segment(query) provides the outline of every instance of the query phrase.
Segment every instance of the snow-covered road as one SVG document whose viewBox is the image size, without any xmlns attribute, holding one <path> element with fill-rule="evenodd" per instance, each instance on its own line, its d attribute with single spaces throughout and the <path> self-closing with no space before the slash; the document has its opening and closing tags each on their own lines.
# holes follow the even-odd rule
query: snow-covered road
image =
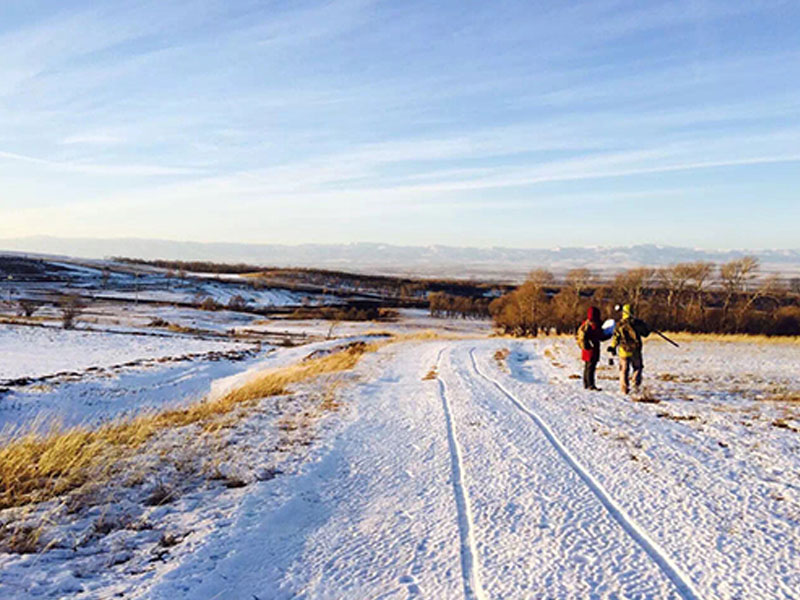
<svg viewBox="0 0 800 600">
<path fill-rule="evenodd" d="M 634 404 L 615 394 L 593 394 L 553 381 L 540 342 L 517 344 L 508 361 L 498 361 L 493 354 L 510 343 L 505 339 L 396 345 L 366 359 L 359 367 L 361 382 L 347 393 L 347 411 L 300 474 L 271 481 L 247 497 L 232 526 L 193 547 L 185 560 L 146 594 L 158 598 L 470 598 L 793 598 L 800 585 L 797 523 L 751 502 L 752 481 L 728 482 L 723 489 L 715 479 L 727 474 L 694 468 L 696 450 L 670 441 L 684 425 L 659 419 L 651 405 Z M 628 448 L 593 432 L 607 411 L 623 413 L 636 425 L 651 423 L 656 441 L 640 447 L 651 460 L 632 460 Z M 783 499 L 796 507 L 797 491 L 786 485 Z M 615 439 L 634 434 L 623 422 Z"/>
<path fill-rule="evenodd" d="M 232 491 L 200 490 L 175 506 L 157 508 L 167 529 L 183 529 L 182 540 L 161 561 L 142 568 L 142 560 L 112 566 L 74 597 L 96 598 L 109 590 L 126 597 L 170 600 L 226 598 L 271 599 L 452 598 L 481 599 L 664 598 L 670 599 L 795 598 L 800 587 L 800 503 L 796 432 L 748 421 L 758 440 L 743 439 L 740 426 L 725 424 L 743 418 L 730 407 L 667 398 L 659 404 L 635 403 L 615 392 L 584 392 L 570 374 L 558 340 L 475 339 L 402 342 L 365 356 L 337 397 L 341 407 L 323 418 L 318 435 L 301 457 L 279 466 L 281 474 Z M 71 567 L 42 559 L 52 578 Z M 268 436 L 268 429 L 255 422 L 253 437 Z M 25 578 L 22 562 L 13 567 L 20 584 Z M 269 448 L 273 443 L 266 437 L 252 447 Z M 759 452 L 771 455 L 768 466 L 761 466 Z"/>
</svg>

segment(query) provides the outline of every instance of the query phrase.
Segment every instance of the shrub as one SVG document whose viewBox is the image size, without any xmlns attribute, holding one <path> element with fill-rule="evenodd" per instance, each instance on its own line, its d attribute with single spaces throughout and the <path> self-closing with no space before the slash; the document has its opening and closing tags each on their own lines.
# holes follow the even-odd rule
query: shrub
<svg viewBox="0 0 800 600">
<path fill-rule="evenodd" d="M 59 303 L 61 314 L 62 325 L 64 329 L 72 329 L 74 326 L 78 316 L 81 314 L 85 307 L 85 304 L 81 298 L 77 296 L 72 295 L 62 297 Z"/>
<path fill-rule="evenodd" d="M 39 309 L 43 305 L 40 302 L 30 299 L 23 298 L 18 301 L 18 314 L 26 317 L 30 317 L 34 315 Z"/>
<path fill-rule="evenodd" d="M 229 299 L 227 306 L 228 309 L 234 311 L 246 311 L 248 308 L 248 304 L 244 297 L 240 295 L 236 295 Z"/>
<path fill-rule="evenodd" d="M 796 336 L 800 335 L 800 307 L 792 306 L 786 306 L 778 309 L 775 313 L 775 321 L 771 332 L 776 335 L 792 336 Z"/>
<path fill-rule="evenodd" d="M 210 297 L 206 297 L 200 302 L 199 309 L 207 311 L 216 311 L 220 309 L 220 305 L 217 301 Z"/>
</svg>

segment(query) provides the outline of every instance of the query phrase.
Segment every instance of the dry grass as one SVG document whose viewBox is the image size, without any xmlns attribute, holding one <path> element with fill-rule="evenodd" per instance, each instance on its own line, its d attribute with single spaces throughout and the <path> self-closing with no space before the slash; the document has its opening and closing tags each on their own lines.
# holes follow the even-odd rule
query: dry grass
<svg viewBox="0 0 800 600">
<path fill-rule="evenodd" d="M 661 399 L 656 396 L 651 389 L 643 388 L 638 391 L 633 392 L 630 397 L 632 401 L 640 403 L 653 404 L 661 403 Z"/>
<path fill-rule="evenodd" d="M 800 345 L 800 336 L 773 336 L 741 334 L 721 334 L 678 332 L 665 332 L 667 336 L 676 341 L 693 342 L 753 343 L 754 344 L 787 344 Z M 647 341 L 664 341 L 656 335 L 651 335 Z"/>
<path fill-rule="evenodd" d="M 6 525 L 0 531 L 0 546 L 7 552 L 19 554 L 32 554 L 40 551 L 42 545 L 40 541 L 44 530 L 44 525 L 33 526 L 31 525 L 24 525 L 16 527 Z"/>
<path fill-rule="evenodd" d="M 507 371 L 507 365 L 506 361 L 510 355 L 510 350 L 507 348 L 503 348 L 498 350 L 494 353 L 493 357 L 498 367 L 502 371 Z"/>
<path fill-rule="evenodd" d="M 171 332 L 178 333 L 196 333 L 197 331 L 196 329 L 188 326 L 183 326 L 178 324 L 172 323 L 167 324 L 167 330 Z"/>
<path fill-rule="evenodd" d="M 395 335 L 393 332 L 383 329 L 369 329 L 364 331 L 362 335 L 367 336 L 372 336 L 379 337 L 377 336 L 386 337 L 391 337 Z"/>
<path fill-rule="evenodd" d="M 83 427 L 76 427 L 64 430 L 56 427 L 43 434 L 33 432 L 7 441 L 0 449 L 0 509 L 48 500 L 91 481 L 103 481 L 114 475 L 122 459 L 135 453 L 136 449 L 158 432 L 166 429 L 194 424 L 199 424 L 207 433 L 224 426 L 224 421 L 237 408 L 246 406 L 264 397 L 286 394 L 288 386 L 325 374 L 352 369 L 365 353 L 376 350 L 387 342 L 355 345 L 340 352 L 265 373 L 216 400 L 199 402 L 180 409 L 143 414 L 128 420 L 113 422 L 93 430 Z"/>
<path fill-rule="evenodd" d="M 786 429 L 796 433 L 800 433 L 800 429 L 796 428 L 784 419 L 776 419 L 771 422 L 772 426 L 777 428 Z"/>
<path fill-rule="evenodd" d="M 796 403 L 800 402 L 800 391 L 796 390 L 782 390 L 780 391 L 760 399 L 764 401 L 773 402 L 785 402 Z"/>
<path fill-rule="evenodd" d="M 497 362 L 501 362 L 506 360 L 510 354 L 510 350 L 507 348 L 503 348 L 498 350 L 493 354 L 494 358 Z"/>
<path fill-rule="evenodd" d="M 696 415 L 678 415 L 665 411 L 659 412 L 656 415 L 657 418 L 664 418 L 672 420 L 677 422 L 686 421 L 693 421 L 700 420 L 700 417 Z"/>
</svg>

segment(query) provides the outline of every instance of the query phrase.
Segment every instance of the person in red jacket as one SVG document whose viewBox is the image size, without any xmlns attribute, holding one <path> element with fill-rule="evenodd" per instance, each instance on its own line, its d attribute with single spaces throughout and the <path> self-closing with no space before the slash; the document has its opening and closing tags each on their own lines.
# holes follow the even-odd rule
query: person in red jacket
<svg viewBox="0 0 800 600">
<path fill-rule="evenodd" d="M 600 312 L 597 307 L 591 306 L 587 312 L 587 318 L 580 326 L 578 332 L 578 341 L 582 351 L 581 357 L 584 362 L 583 383 L 585 389 L 592 390 L 599 390 L 595 384 L 595 374 L 597 365 L 600 359 L 600 343 L 610 338 L 603 331 L 600 319 Z"/>
</svg>

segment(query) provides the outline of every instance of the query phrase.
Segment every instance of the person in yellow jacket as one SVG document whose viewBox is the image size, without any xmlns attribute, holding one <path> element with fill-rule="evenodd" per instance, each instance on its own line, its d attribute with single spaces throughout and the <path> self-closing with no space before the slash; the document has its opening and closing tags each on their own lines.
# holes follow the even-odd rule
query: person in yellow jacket
<svg viewBox="0 0 800 600">
<path fill-rule="evenodd" d="M 642 338 L 648 336 L 650 332 L 649 328 L 645 322 L 635 318 L 630 304 L 625 304 L 622 308 L 622 318 L 615 328 L 609 348 L 609 352 L 618 354 L 620 361 L 620 386 L 623 393 L 628 395 L 630 388 L 630 380 L 632 371 L 634 385 L 638 390 L 642 381 L 643 364 L 642 349 L 643 345 Z"/>
</svg>

